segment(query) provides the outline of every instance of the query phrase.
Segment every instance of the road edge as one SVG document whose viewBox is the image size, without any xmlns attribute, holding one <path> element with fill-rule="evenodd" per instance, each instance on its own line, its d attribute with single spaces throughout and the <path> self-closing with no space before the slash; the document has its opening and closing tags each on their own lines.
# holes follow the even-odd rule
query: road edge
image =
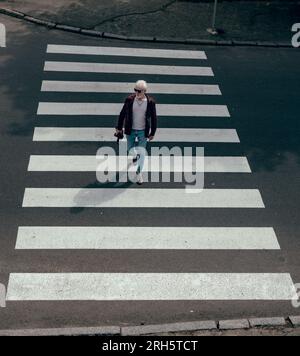
<svg viewBox="0 0 300 356">
<path fill-rule="evenodd" d="M 37 25 L 49 28 L 63 31 L 76 33 L 82 35 L 110 39 L 129 41 L 157 43 L 189 44 L 198 45 L 234 46 L 245 47 L 245 46 L 283 48 L 293 48 L 292 43 L 286 42 L 254 41 L 228 40 L 215 40 L 193 39 L 179 39 L 160 37 L 128 36 L 86 29 L 87 28 L 76 27 L 44 20 L 31 16 L 19 11 L 5 8 L 0 8 L 0 13 L 12 17 L 36 24 Z"/>
<path fill-rule="evenodd" d="M 22 329 L 0 330 L 0 336 L 86 336 L 132 336 L 153 335 L 161 333 L 187 332 L 206 331 L 217 331 L 240 330 L 244 330 L 262 328 L 287 327 L 292 329 L 300 326 L 300 314 L 299 316 L 279 317 L 254 318 L 230 320 L 210 321 L 198 321 L 175 323 L 146 325 L 130 326 L 115 326 L 93 327 L 62 328 L 36 329 Z"/>
</svg>

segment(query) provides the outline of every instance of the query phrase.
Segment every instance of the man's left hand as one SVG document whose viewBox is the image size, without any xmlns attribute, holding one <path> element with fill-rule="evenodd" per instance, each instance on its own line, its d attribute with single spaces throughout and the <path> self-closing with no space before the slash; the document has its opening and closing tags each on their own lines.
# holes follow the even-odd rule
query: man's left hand
<svg viewBox="0 0 300 356">
<path fill-rule="evenodd" d="M 154 139 L 154 136 L 149 136 L 148 140 L 151 141 Z"/>
</svg>

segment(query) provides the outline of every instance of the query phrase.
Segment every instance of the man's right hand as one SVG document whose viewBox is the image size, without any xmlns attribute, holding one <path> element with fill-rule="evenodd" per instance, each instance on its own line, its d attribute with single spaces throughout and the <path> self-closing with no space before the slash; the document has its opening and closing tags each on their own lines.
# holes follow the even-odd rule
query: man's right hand
<svg viewBox="0 0 300 356">
<path fill-rule="evenodd" d="M 120 130 L 116 129 L 116 134 L 122 134 L 123 132 L 123 130 Z"/>
</svg>

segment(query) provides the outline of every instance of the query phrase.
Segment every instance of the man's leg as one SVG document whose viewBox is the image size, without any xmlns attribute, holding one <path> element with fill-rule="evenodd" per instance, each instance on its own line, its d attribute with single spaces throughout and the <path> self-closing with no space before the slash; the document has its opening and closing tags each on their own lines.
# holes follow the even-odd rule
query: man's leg
<svg viewBox="0 0 300 356">
<path fill-rule="evenodd" d="M 133 129 L 130 135 L 126 135 L 127 141 L 127 153 L 129 157 L 129 153 L 130 154 L 135 157 L 135 153 L 133 149 L 134 149 L 135 146 L 136 134 L 134 130 Z"/>
<path fill-rule="evenodd" d="M 139 156 L 138 164 L 137 173 L 141 173 L 143 169 L 144 165 L 146 151 L 147 143 L 147 137 L 146 139 L 144 130 L 140 130 L 138 131 L 137 132 L 138 144 L 136 148 L 136 150 Z"/>
</svg>

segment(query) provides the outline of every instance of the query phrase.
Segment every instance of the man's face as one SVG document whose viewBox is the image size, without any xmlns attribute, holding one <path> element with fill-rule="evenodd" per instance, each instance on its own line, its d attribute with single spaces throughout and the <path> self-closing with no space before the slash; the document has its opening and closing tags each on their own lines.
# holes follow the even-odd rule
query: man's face
<svg viewBox="0 0 300 356">
<path fill-rule="evenodd" d="M 135 88 L 134 90 L 138 99 L 141 98 L 143 98 L 145 93 L 145 91 L 141 88 L 135 87 Z"/>
</svg>

